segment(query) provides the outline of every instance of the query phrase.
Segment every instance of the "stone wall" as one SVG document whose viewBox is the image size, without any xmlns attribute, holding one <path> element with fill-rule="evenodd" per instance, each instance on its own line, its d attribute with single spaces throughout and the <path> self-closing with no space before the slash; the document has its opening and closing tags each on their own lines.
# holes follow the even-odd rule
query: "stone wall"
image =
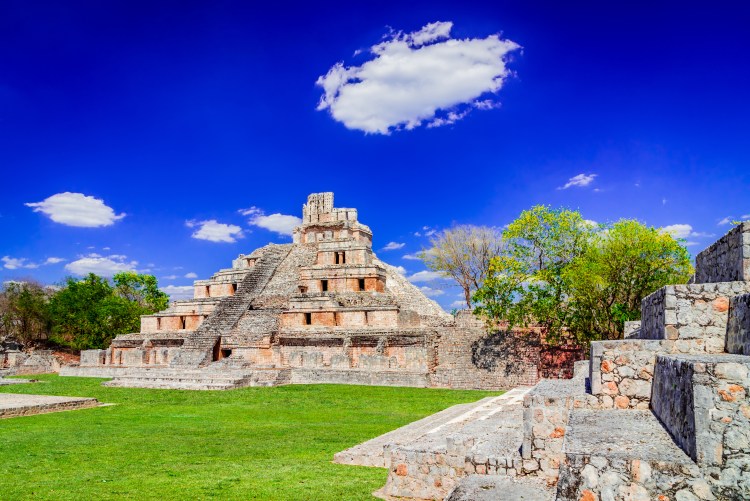
<svg viewBox="0 0 750 501">
<path fill-rule="evenodd" d="M 730 297 L 750 292 L 750 282 L 729 282 L 667 286 L 644 298 L 642 304 L 642 324 L 638 337 L 644 339 L 663 339 L 674 340 L 705 339 L 708 352 L 719 353 L 724 350 L 724 339 L 727 323 Z"/>
<path fill-rule="evenodd" d="M 731 298 L 730 303 L 729 319 L 727 328 L 726 345 L 726 352 L 734 354 L 746 355 L 750 355 L 750 294 L 746 294 Z"/>
<path fill-rule="evenodd" d="M 659 356 L 655 370 L 652 409 L 676 442 L 706 473 L 705 477 L 725 499 L 750 499 L 750 400 L 747 395 L 750 390 L 750 361 L 747 357 L 735 355 L 699 355 L 695 356 Z"/>
<path fill-rule="evenodd" d="M 706 283 L 744 281 L 750 281 L 750 222 L 746 222 L 737 226 L 716 242 L 696 256 L 696 266 L 695 283 Z"/>
<path fill-rule="evenodd" d="M 651 387 L 655 362 L 657 354 L 703 354 L 711 347 L 703 339 L 687 340 L 651 340 L 629 339 L 614 341 L 603 341 L 592 343 L 590 359 L 590 395 L 586 396 L 582 405 L 591 408 L 608 409 L 612 408 L 627 409 L 648 409 L 651 397 Z"/>
</svg>

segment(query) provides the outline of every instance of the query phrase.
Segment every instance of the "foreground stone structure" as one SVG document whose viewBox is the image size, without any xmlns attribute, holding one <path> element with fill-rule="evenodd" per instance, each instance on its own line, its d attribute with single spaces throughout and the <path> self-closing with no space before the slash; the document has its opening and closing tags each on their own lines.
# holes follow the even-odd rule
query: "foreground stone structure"
<svg viewBox="0 0 750 501">
<path fill-rule="evenodd" d="M 166 311 L 142 317 L 141 332 L 117 336 L 106 350 L 82 351 L 80 367 L 63 368 L 61 375 L 114 377 L 107 385 L 196 389 L 224 389 L 252 385 L 271 385 L 297 383 L 329 383 L 499 389 L 536 383 L 542 365 L 554 374 L 555 364 L 547 362 L 539 333 L 517 331 L 489 337 L 483 324 L 466 312 L 453 318 L 392 267 L 379 260 L 372 250 L 372 231 L 358 220 L 357 209 L 334 207 L 332 193 L 311 194 L 302 209 L 302 224 L 294 230 L 293 244 L 279 245 L 271 244 L 234 259 L 231 268 L 218 271 L 210 279 L 195 281 L 194 299 L 174 302 Z"/>
<path fill-rule="evenodd" d="M 504 401 L 485 402 L 448 409 L 426 420 L 429 426 L 419 428 L 419 422 L 336 455 L 336 462 L 387 467 L 389 472 L 387 484 L 378 494 L 387 499 L 552 499 L 578 501 L 635 500 L 681 501 L 750 499 L 750 277 L 747 264 L 750 260 L 750 222 L 739 225 L 697 257 L 694 283 L 666 287 L 642 300 L 642 321 L 627 325 L 625 340 L 592 342 L 590 362 L 576 364 L 576 376 L 570 380 L 544 380 Z"/>
<path fill-rule="evenodd" d="M 0 419 L 33 415 L 47 413 L 81 409 L 95 407 L 101 405 L 97 399 L 92 398 L 18 394 L 0 393 Z"/>
</svg>

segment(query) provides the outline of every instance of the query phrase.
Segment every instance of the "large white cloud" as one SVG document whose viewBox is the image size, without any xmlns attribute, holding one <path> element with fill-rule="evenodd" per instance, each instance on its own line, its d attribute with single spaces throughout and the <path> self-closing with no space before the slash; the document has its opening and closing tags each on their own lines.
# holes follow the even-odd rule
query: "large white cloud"
<svg viewBox="0 0 750 501">
<path fill-rule="evenodd" d="M 240 238 L 245 237 L 240 226 L 230 224 L 220 223 L 216 220 L 212 220 L 198 221 L 192 220 L 186 221 L 186 226 L 193 228 L 198 228 L 192 233 L 192 238 L 214 242 L 229 243 L 234 243 Z"/>
<path fill-rule="evenodd" d="M 64 192 L 53 195 L 40 202 L 24 204 L 37 212 L 41 212 L 49 217 L 52 221 L 69 226 L 80 227 L 103 227 L 112 225 L 117 221 L 125 217 L 125 213 L 115 214 L 114 210 L 99 199 L 79 193 Z"/>
<path fill-rule="evenodd" d="M 403 243 L 395 242 L 392 241 L 390 242 L 384 246 L 382 250 L 386 251 L 393 250 L 397 250 L 402 248 L 407 244 Z"/>
<path fill-rule="evenodd" d="M 294 228 L 302 224 L 302 219 L 292 215 L 285 215 L 280 213 L 276 213 L 269 215 L 265 215 L 264 211 L 256 207 L 252 207 L 248 209 L 243 209 L 239 211 L 241 215 L 250 216 L 249 224 L 255 226 L 286 236 L 292 236 Z"/>
<path fill-rule="evenodd" d="M 3 263 L 3 267 L 10 270 L 23 269 L 35 269 L 39 267 L 38 263 L 31 262 L 24 258 L 15 258 L 8 256 L 4 256 L 0 259 Z"/>
<path fill-rule="evenodd" d="M 317 110 L 328 110 L 333 118 L 349 128 L 371 133 L 387 134 L 396 129 L 412 129 L 421 125 L 434 126 L 447 125 L 463 118 L 472 109 L 489 109 L 499 106 L 493 98 L 511 72 L 507 68 L 507 54 L 521 47 L 514 42 L 492 35 L 485 38 L 463 39 L 450 38 L 451 22 L 432 23 L 413 33 L 394 32 L 384 41 L 369 48 L 372 58 L 360 66 L 345 66 L 340 61 L 316 82 L 324 91 Z"/>
<path fill-rule="evenodd" d="M 93 253 L 78 258 L 78 259 L 67 264 L 64 268 L 69 272 L 81 276 L 91 273 L 105 277 L 109 277 L 117 273 L 125 271 L 136 271 L 138 261 L 128 261 L 126 256 L 122 255 L 117 255 L 103 256 Z"/>
</svg>

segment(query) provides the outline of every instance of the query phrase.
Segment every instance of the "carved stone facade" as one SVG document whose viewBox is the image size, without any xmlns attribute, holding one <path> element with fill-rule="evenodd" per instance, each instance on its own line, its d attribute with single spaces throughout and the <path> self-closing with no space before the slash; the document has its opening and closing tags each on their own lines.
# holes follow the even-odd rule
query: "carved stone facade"
<svg viewBox="0 0 750 501">
<path fill-rule="evenodd" d="M 490 338 L 482 325 L 467 312 L 454 318 L 407 280 L 397 269 L 380 261 L 372 250 L 372 231 L 358 220 L 357 209 L 333 207 L 333 193 L 310 194 L 302 209 L 302 224 L 293 231 L 293 244 L 279 245 L 271 244 L 236 258 L 229 269 L 220 270 L 207 280 L 194 281 L 194 299 L 173 302 L 167 310 L 141 317 L 141 332 L 117 336 L 108 349 L 83 351 L 79 368 L 65 369 L 62 374 L 116 376 L 111 385 L 134 385 L 163 387 L 210 388 L 209 374 L 236 374 L 238 387 L 253 379 L 248 377 L 249 371 L 280 371 L 275 383 L 342 383 L 499 389 L 537 382 L 543 348 L 538 337 L 520 331 Z M 202 370 L 204 375 L 185 384 L 184 371 Z"/>
</svg>

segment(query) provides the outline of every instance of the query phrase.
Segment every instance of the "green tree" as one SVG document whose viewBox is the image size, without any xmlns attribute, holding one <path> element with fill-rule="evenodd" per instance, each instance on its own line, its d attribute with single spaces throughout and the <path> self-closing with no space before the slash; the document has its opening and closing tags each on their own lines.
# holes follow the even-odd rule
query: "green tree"
<svg viewBox="0 0 750 501">
<path fill-rule="evenodd" d="M 499 254 L 502 248 L 502 237 L 499 231 L 493 228 L 468 225 L 460 225 L 443 231 L 430 241 L 432 247 L 428 250 L 421 252 L 420 257 L 428 269 L 442 273 L 454 279 L 463 290 L 466 303 L 470 308 L 472 294 L 482 285 L 490 263 L 491 259 Z"/>
<path fill-rule="evenodd" d="M 10 281 L 4 283 L 0 296 L 0 333 L 5 337 L 12 337 L 23 343 L 30 343 L 46 339 L 50 328 L 50 319 L 47 304 L 49 297 L 49 291 L 40 284 L 32 280 Z"/>
<path fill-rule="evenodd" d="M 572 286 L 566 273 L 566 267 L 585 252 L 589 244 L 596 225 L 584 220 L 579 212 L 565 209 L 552 209 L 541 204 L 525 211 L 502 232 L 506 248 L 500 255 L 491 259 L 487 275 L 483 284 L 472 297 L 476 304 L 475 313 L 485 316 L 491 321 L 507 321 L 510 326 L 536 324 L 540 325 L 550 340 L 557 340 L 575 316 L 569 301 Z"/>
<path fill-rule="evenodd" d="M 506 229 L 503 235 L 506 241 L 505 252 L 492 260 L 484 284 L 474 295 L 475 313 L 485 316 L 490 322 L 507 321 L 510 326 L 536 324 L 543 328 L 549 341 L 556 342 L 564 335 L 573 336 L 583 344 L 598 339 L 615 339 L 622 336 L 624 321 L 639 319 L 641 299 L 665 285 L 686 282 L 693 272 L 688 253 L 681 243 L 668 233 L 633 220 L 622 220 L 610 225 L 598 225 L 585 221 L 577 211 L 553 210 L 544 206 L 537 206 L 525 212 Z"/>
<path fill-rule="evenodd" d="M 621 339 L 625 321 L 639 319 L 642 299 L 665 285 L 687 282 L 694 271 L 686 248 L 670 234 L 655 228 L 646 226 L 635 220 L 620 220 L 593 235 L 591 244 L 584 253 L 567 267 L 565 274 L 570 285 L 571 302 L 575 313 L 574 320 L 569 326 L 571 331 L 580 341 L 587 342 L 594 339 Z"/>
<path fill-rule="evenodd" d="M 53 340 L 61 344 L 76 349 L 105 348 L 116 335 L 131 332 L 137 332 L 140 327 L 140 316 L 166 308 L 168 296 L 160 291 L 155 277 L 128 272 L 114 275 L 112 285 L 107 279 L 91 274 L 81 280 L 70 277 L 66 279 L 65 286 L 51 298 L 49 308 L 53 324 Z"/>
<path fill-rule="evenodd" d="M 113 276 L 114 287 L 116 295 L 136 304 L 149 313 L 162 310 L 168 306 L 169 296 L 158 288 L 158 283 L 156 277 L 152 275 L 140 274 L 133 272 L 120 272 Z"/>
</svg>

